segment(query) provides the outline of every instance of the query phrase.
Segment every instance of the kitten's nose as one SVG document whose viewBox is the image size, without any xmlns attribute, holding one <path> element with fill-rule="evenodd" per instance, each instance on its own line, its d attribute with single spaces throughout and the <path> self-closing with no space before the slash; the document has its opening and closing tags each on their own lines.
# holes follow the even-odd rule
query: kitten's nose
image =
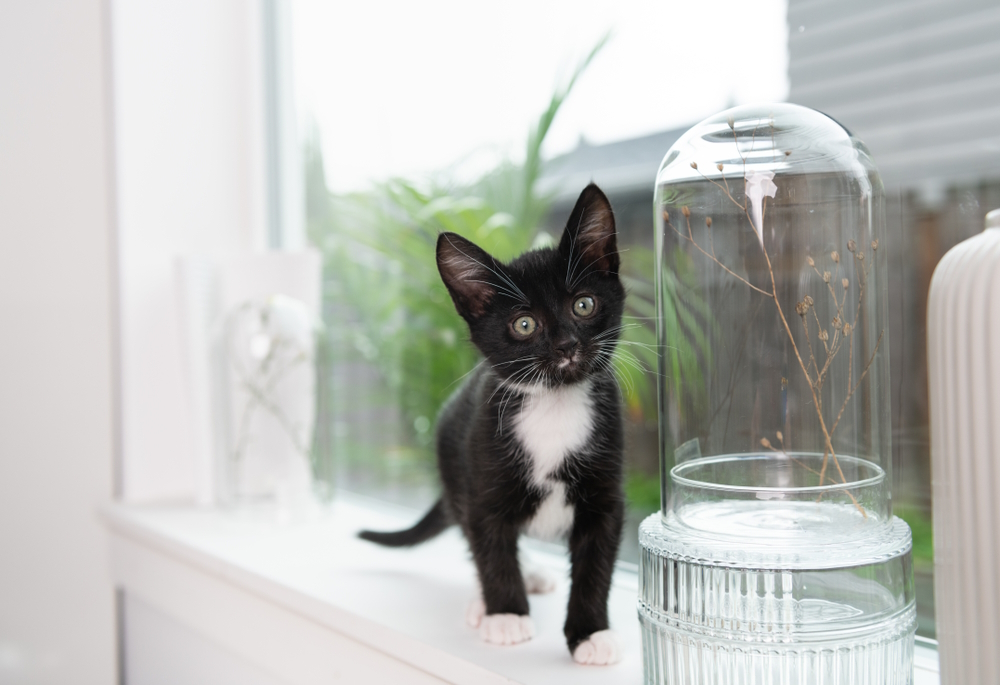
<svg viewBox="0 0 1000 685">
<path fill-rule="evenodd" d="M 555 351 L 561 356 L 565 358 L 570 359 L 578 348 L 579 341 L 574 335 L 563 335 L 554 342 Z"/>
</svg>

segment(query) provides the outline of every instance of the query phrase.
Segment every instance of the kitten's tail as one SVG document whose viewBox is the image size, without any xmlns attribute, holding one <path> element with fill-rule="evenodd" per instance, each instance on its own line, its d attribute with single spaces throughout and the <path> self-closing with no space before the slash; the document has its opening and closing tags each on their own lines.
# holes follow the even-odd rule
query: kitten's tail
<svg viewBox="0 0 1000 685">
<path fill-rule="evenodd" d="M 451 520 L 443 500 L 439 499 L 426 515 L 412 527 L 406 530 L 391 532 L 378 532 L 365 530 L 358 532 L 358 537 L 384 546 L 395 547 L 413 546 L 429 540 L 442 532 L 452 524 Z"/>
</svg>

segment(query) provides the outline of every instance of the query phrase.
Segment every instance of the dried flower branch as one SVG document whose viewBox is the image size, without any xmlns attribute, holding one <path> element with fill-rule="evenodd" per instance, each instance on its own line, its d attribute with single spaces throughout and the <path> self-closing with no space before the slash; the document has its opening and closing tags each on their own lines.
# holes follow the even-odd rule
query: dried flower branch
<svg viewBox="0 0 1000 685">
<path fill-rule="evenodd" d="M 827 480 L 828 461 L 832 461 L 841 483 L 847 484 L 847 480 L 833 446 L 833 436 L 849 403 L 869 371 L 880 348 L 884 331 L 880 331 L 875 347 L 856 383 L 853 381 L 854 335 L 860 316 L 872 260 L 865 264 L 865 255 L 854 239 L 848 239 L 845 248 L 854 258 L 858 289 L 858 299 L 852 322 L 847 320 L 844 310 L 851 281 L 846 276 L 840 277 L 844 295 L 839 297 L 832 283 L 840 276 L 841 254 L 836 250 L 829 252 L 834 270 L 820 271 L 813 257 L 807 255 L 806 262 L 826 286 L 836 313 L 828 330 L 821 324 L 812 295 L 805 295 L 794 307 L 801 320 L 808 350 L 808 362 L 803 358 L 777 294 L 777 281 L 769 254 L 763 241 L 763 221 L 768 193 L 773 175 L 765 179 L 758 174 L 751 184 L 746 175 L 746 160 L 737 143 L 737 150 L 744 164 L 744 199 L 741 203 L 732 194 L 721 164 L 715 165 L 722 178 L 722 183 L 699 172 L 702 178 L 716 186 L 731 202 L 743 212 L 760 245 L 771 283 L 769 291 L 755 285 L 732 270 L 716 256 L 712 239 L 710 252 L 697 243 L 691 227 L 691 209 L 686 205 L 680 208 L 686 224 L 686 234 L 673 225 L 667 212 L 663 211 L 663 220 L 679 237 L 731 276 L 774 303 L 777 313 L 810 391 L 824 441 L 824 455 L 819 473 L 793 458 L 796 462 L 819 477 L 819 486 Z M 832 424 L 828 427 L 825 417 L 820 393 L 834 360 L 845 344 L 848 348 L 848 391 Z M 819 356 L 813 344 L 809 321 L 809 312 L 816 325 L 816 338 L 823 346 Z M 867 519 L 867 513 L 850 491 L 844 490 L 859 511 Z M 754 188 L 753 216 L 747 200 L 752 184 Z M 762 447 L 777 451 L 766 436 L 760 440 Z M 729 125 L 736 141 L 735 123 L 730 120 Z M 872 251 L 878 250 L 878 240 L 871 240 Z M 777 436 L 784 452 L 783 436 L 778 431 Z M 711 230 L 712 218 L 706 217 L 706 227 Z M 698 171 L 698 165 L 692 161 L 691 168 Z M 820 355 L 826 356 L 820 364 Z"/>
<path fill-rule="evenodd" d="M 309 453 L 308 436 L 303 433 L 304 427 L 296 424 L 286 413 L 276 393 L 277 386 L 301 365 L 312 363 L 309 348 L 315 324 L 303 303 L 281 295 L 275 295 L 262 302 L 248 301 L 235 308 L 227 317 L 225 323 L 226 354 L 241 390 L 247 394 L 243 403 L 231 457 L 234 463 L 240 463 L 250 445 L 252 419 L 258 409 L 272 416 L 286 435 L 297 453 L 308 459 Z"/>
</svg>

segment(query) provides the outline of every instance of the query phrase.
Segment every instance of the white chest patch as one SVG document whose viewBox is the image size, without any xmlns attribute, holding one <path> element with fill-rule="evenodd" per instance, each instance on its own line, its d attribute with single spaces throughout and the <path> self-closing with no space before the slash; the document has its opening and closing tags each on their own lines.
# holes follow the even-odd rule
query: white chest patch
<svg viewBox="0 0 1000 685">
<path fill-rule="evenodd" d="M 538 509 L 526 527 L 525 532 L 533 537 L 548 541 L 553 541 L 565 535 L 572 527 L 574 515 L 574 507 L 567 503 L 565 486 L 563 482 L 554 481 L 549 484 L 549 492 L 542 501 Z"/>
<path fill-rule="evenodd" d="M 584 447 L 590 439 L 594 424 L 590 381 L 572 386 L 529 392 L 525 398 L 520 412 L 514 423 L 516 433 L 530 460 L 531 476 L 534 483 L 545 495 L 536 513 L 528 523 L 525 530 L 531 536 L 546 540 L 554 540 L 568 532 L 573 525 L 574 507 L 567 503 L 565 483 L 549 478 L 557 471 L 569 454 Z"/>
<path fill-rule="evenodd" d="M 527 393 L 520 412 L 514 423 L 515 432 L 531 461 L 532 477 L 536 484 L 547 489 L 547 478 L 555 472 L 569 454 L 583 447 L 590 438 L 594 423 L 590 381 L 554 389 L 537 390 Z"/>
</svg>

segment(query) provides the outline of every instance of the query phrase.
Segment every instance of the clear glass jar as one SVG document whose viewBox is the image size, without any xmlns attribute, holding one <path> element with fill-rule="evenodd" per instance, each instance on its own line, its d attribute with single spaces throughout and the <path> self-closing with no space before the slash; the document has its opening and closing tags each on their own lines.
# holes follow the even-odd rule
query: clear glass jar
<svg viewBox="0 0 1000 685">
<path fill-rule="evenodd" d="M 647 682 L 704 683 L 827 682 L 910 683 L 915 619 L 909 528 L 892 515 L 887 273 L 882 184 L 867 149 L 843 127 L 823 114 L 792 104 L 737 107 L 704 120 L 681 137 L 668 152 L 658 172 L 655 201 L 661 457 L 664 508 L 641 527 L 640 613 L 645 631 Z"/>
</svg>

